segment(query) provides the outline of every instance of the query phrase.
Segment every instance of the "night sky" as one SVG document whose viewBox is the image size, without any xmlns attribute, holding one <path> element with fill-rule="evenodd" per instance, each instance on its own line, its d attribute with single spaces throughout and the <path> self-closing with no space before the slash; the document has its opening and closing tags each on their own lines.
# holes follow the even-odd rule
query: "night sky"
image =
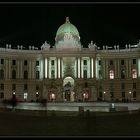
<svg viewBox="0 0 140 140">
<path fill-rule="evenodd" d="M 22 45 L 26 47 L 30 45 L 34 45 L 35 47 L 39 47 L 47 40 L 53 47 L 56 33 L 58 28 L 65 22 L 65 18 L 69 15 L 70 22 L 76 26 L 79 32 L 81 38 L 81 42 L 85 48 L 87 47 L 89 42 L 92 40 L 99 46 L 106 45 L 110 46 L 115 45 L 119 45 L 124 48 L 125 44 L 135 44 L 139 42 L 140 36 L 140 4 L 136 4 L 122 3 L 117 4 L 109 3 L 111 4 L 99 3 L 88 3 L 84 4 L 80 3 L 50 3 L 52 4 L 46 3 L 41 3 L 37 4 L 33 3 L 29 3 L 19 4 L 20 3 L 12 4 L 0 4 L 0 46 L 5 47 L 7 43 L 13 46 Z"/>
</svg>

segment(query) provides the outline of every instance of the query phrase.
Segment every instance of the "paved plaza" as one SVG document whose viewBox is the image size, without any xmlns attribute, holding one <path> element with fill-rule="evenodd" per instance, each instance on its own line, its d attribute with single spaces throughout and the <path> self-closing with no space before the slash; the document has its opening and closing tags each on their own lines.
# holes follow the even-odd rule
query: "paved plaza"
<svg viewBox="0 0 140 140">
<path fill-rule="evenodd" d="M 117 103 L 101 102 L 50 102 L 48 103 L 44 106 L 43 107 L 41 103 L 32 103 L 22 102 L 17 104 L 16 109 L 33 110 L 48 110 L 65 111 L 79 111 L 80 107 L 81 108 L 85 111 L 87 110 L 92 111 L 109 112 L 109 110 L 111 107 L 115 108 L 124 107 L 128 108 L 126 109 L 130 111 L 132 110 L 136 110 L 140 109 L 140 103 Z M 6 107 L 11 108 L 11 106 L 9 105 Z"/>
</svg>

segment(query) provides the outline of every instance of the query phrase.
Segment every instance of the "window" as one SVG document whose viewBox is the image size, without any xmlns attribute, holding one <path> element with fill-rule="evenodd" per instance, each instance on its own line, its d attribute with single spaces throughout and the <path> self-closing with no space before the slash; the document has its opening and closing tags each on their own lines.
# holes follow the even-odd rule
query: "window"
<svg viewBox="0 0 140 140">
<path fill-rule="evenodd" d="M 4 93 L 2 91 L 0 94 L 0 98 L 4 98 Z"/>
<path fill-rule="evenodd" d="M 133 89 L 136 89 L 136 83 L 133 83 Z"/>
<path fill-rule="evenodd" d="M 121 85 L 121 89 L 125 89 L 125 83 L 122 83 Z"/>
<path fill-rule="evenodd" d="M 27 66 L 28 64 L 27 60 L 24 60 L 24 65 Z"/>
<path fill-rule="evenodd" d="M 38 71 L 36 71 L 36 79 L 39 80 L 40 78 L 40 72 Z"/>
<path fill-rule="evenodd" d="M 12 90 L 16 90 L 16 84 L 12 84 Z"/>
<path fill-rule="evenodd" d="M 24 90 L 28 90 L 28 85 L 26 84 L 24 84 Z"/>
<path fill-rule="evenodd" d="M 136 64 L 136 59 L 133 59 L 133 64 Z"/>
<path fill-rule="evenodd" d="M 51 78 L 55 78 L 55 71 L 53 69 L 51 72 Z"/>
<path fill-rule="evenodd" d="M 0 79 L 4 79 L 4 70 L 2 68 L 0 71 Z"/>
<path fill-rule="evenodd" d="M 124 65 L 124 60 L 121 60 L 121 65 Z"/>
<path fill-rule="evenodd" d="M 124 79 L 125 77 L 125 70 L 123 68 L 121 71 L 121 78 Z"/>
<path fill-rule="evenodd" d="M 133 94 L 133 98 L 136 98 L 136 91 L 134 91 Z"/>
<path fill-rule="evenodd" d="M 125 92 L 122 92 L 122 98 L 125 98 Z"/>
<path fill-rule="evenodd" d="M 26 71 L 24 71 L 24 79 L 28 79 L 28 72 Z"/>
<path fill-rule="evenodd" d="M 16 65 L 16 60 L 12 60 L 12 65 Z"/>
<path fill-rule="evenodd" d="M 101 60 L 97 61 L 99 62 L 99 65 L 101 65 Z"/>
<path fill-rule="evenodd" d="M 110 65 L 113 65 L 113 60 L 110 60 Z"/>
<path fill-rule="evenodd" d="M 87 65 L 87 60 L 85 60 L 83 61 L 84 65 Z"/>
<path fill-rule="evenodd" d="M 54 60 L 51 60 L 51 65 L 54 65 Z"/>
<path fill-rule="evenodd" d="M 36 61 L 36 66 L 39 66 L 39 61 Z"/>
<path fill-rule="evenodd" d="M 114 70 L 110 70 L 109 73 L 109 77 L 110 79 L 114 79 Z"/>
<path fill-rule="evenodd" d="M 1 60 L 0 64 L 4 64 L 4 59 L 1 59 Z"/>
<path fill-rule="evenodd" d="M 132 69 L 132 78 L 137 78 L 137 70 L 136 69 Z"/>
<path fill-rule="evenodd" d="M 0 84 L 0 90 L 4 90 L 4 84 Z"/>
<path fill-rule="evenodd" d="M 12 79 L 16 79 L 16 71 L 14 70 L 12 70 Z"/>
<path fill-rule="evenodd" d="M 84 70 L 83 72 L 84 78 L 87 78 L 87 70 Z"/>
</svg>

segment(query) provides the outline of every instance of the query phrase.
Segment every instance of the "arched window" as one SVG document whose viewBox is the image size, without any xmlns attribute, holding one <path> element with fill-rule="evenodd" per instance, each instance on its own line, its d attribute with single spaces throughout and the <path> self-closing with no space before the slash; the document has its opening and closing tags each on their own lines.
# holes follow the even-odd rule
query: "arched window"
<svg viewBox="0 0 140 140">
<path fill-rule="evenodd" d="M 110 70 L 109 73 L 109 77 L 110 79 L 114 79 L 114 70 Z"/>
<path fill-rule="evenodd" d="M 123 68 L 121 71 L 121 78 L 124 79 L 125 77 L 125 70 Z"/>
<path fill-rule="evenodd" d="M 136 69 L 132 69 L 132 78 L 137 78 L 137 70 Z"/>
<path fill-rule="evenodd" d="M 0 71 L 0 79 L 4 79 L 4 70 L 2 68 Z"/>
<path fill-rule="evenodd" d="M 12 70 L 12 79 L 16 79 L 16 71 L 14 70 Z"/>
<path fill-rule="evenodd" d="M 24 71 L 24 79 L 28 79 L 28 72 L 26 71 Z"/>
<path fill-rule="evenodd" d="M 40 75 L 39 71 L 36 71 L 36 79 L 39 80 L 40 79 Z"/>
</svg>

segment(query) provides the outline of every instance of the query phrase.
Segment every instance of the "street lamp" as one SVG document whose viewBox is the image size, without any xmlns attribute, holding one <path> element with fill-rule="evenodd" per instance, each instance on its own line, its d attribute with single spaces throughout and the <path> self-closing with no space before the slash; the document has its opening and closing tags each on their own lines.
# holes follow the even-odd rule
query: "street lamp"
<svg viewBox="0 0 140 140">
<path fill-rule="evenodd" d="M 106 92 L 104 90 L 103 94 L 104 100 L 105 102 L 105 96 Z"/>
<path fill-rule="evenodd" d="M 131 102 L 131 96 L 132 92 L 130 91 L 129 90 L 130 100 Z"/>
</svg>

